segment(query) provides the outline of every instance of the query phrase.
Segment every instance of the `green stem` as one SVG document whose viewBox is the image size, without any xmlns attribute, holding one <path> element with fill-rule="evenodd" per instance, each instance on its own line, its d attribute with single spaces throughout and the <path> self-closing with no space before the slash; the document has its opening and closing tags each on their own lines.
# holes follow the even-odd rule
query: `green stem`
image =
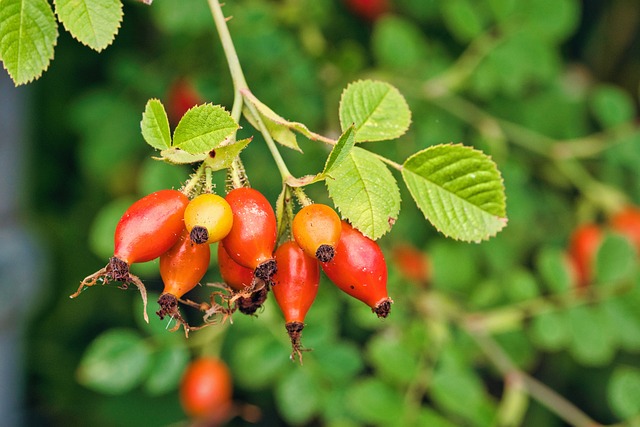
<svg viewBox="0 0 640 427">
<path fill-rule="evenodd" d="M 510 378 L 521 383 L 530 396 L 553 412 L 566 422 L 575 427 L 597 427 L 602 425 L 596 422 L 574 405 L 549 387 L 518 369 L 508 356 L 496 342 L 492 338 L 483 331 L 476 329 L 472 326 L 466 325 L 466 329 L 485 355 L 505 378 Z"/>
</svg>

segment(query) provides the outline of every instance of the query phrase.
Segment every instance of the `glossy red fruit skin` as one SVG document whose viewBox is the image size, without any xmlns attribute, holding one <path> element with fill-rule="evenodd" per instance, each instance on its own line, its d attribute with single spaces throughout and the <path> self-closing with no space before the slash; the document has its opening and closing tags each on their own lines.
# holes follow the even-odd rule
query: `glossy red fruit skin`
<svg viewBox="0 0 640 427">
<path fill-rule="evenodd" d="M 337 245 L 334 258 L 329 262 L 321 264 L 323 270 L 329 279 L 342 290 L 353 297 L 363 302 L 372 308 L 378 307 L 383 302 L 389 299 L 387 289 L 387 268 L 383 253 L 377 243 L 364 235 L 345 221 L 342 221 L 342 227 L 340 239 Z"/>
<path fill-rule="evenodd" d="M 278 270 L 273 277 L 272 291 L 287 323 L 296 322 L 303 323 L 306 315 L 316 297 L 318 290 L 320 271 L 318 261 L 308 255 L 293 241 L 288 241 L 279 246 L 275 252 L 275 258 L 278 266 Z"/>
<path fill-rule="evenodd" d="M 233 388 L 231 375 L 227 366 L 222 360 L 210 357 L 196 359 L 190 363 L 184 373 L 180 384 L 179 391 L 180 400 L 185 413 L 191 417 L 206 420 L 213 425 L 220 425 L 230 414 L 232 403 Z"/>
<path fill-rule="evenodd" d="M 636 250 L 640 255 L 640 208 L 636 206 L 628 206 L 623 209 L 612 216 L 610 222 L 613 229 L 617 232 L 628 238 L 630 242 L 635 246 Z"/>
<path fill-rule="evenodd" d="M 229 233 L 222 241 L 227 252 L 232 259 L 239 264 L 251 269 L 255 269 L 261 264 L 271 259 L 276 243 L 277 234 L 275 213 L 268 200 L 257 190 L 250 188 L 242 187 L 230 191 L 225 198 L 231 207 L 233 214 L 233 224 Z"/>
<path fill-rule="evenodd" d="M 128 264 L 150 261 L 158 257 L 168 250 L 176 243 L 184 228 L 184 212 L 189 200 L 184 194 L 176 190 L 165 189 L 152 193 L 140 199 L 131 205 L 120 219 L 115 231 L 114 240 L 115 245 L 114 256 Z"/>
<path fill-rule="evenodd" d="M 174 246 L 162 255 L 160 257 L 159 266 L 160 274 L 164 284 L 164 289 L 163 294 L 171 294 L 177 298 L 181 297 L 187 292 L 194 288 L 206 274 L 210 261 L 210 245 L 199 245 L 191 242 L 188 231 L 184 229 L 180 237 Z"/>
<path fill-rule="evenodd" d="M 345 0 L 346 5 L 353 14 L 367 21 L 373 22 L 389 11 L 389 0 Z"/>
<path fill-rule="evenodd" d="M 228 286 L 237 291 L 241 291 L 251 286 L 253 282 L 253 271 L 250 269 L 239 264 L 232 259 L 227 252 L 222 242 L 219 242 L 217 251 L 218 261 L 218 267 L 223 280 Z"/>
<path fill-rule="evenodd" d="M 591 223 L 581 225 L 574 230 L 571 236 L 569 246 L 569 255 L 575 267 L 577 278 L 578 287 L 586 287 L 593 279 L 593 269 L 595 262 L 595 258 L 599 247 L 604 237 L 603 229 L 599 225 Z"/>
</svg>

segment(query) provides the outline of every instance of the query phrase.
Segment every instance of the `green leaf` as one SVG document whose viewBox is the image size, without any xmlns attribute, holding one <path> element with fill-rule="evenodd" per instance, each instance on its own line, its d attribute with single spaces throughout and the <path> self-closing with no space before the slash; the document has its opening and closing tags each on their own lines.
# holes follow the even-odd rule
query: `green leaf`
<svg viewBox="0 0 640 427">
<path fill-rule="evenodd" d="M 208 157 L 208 153 L 191 154 L 181 149 L 177 148 L 169 148 L 160 152 L 160 157 L 153 157 L 157 160 L 162 160 L 166 162 L 166 163 L 178 165 L 179 164 L 185 164 L 198 163 L 204 161 Z"/>
<path fill-rule="evenodd" d="M 156 353 L 154 353 L 149 375 L 146 381 L 145 386 L 146 391 L 152 395 L 159 395 L 164 394 L 177 388 L 185 368 L 190 360 L 190 352 L 183 343 L 175 345 L 159 347 Z"/>
<path fill-rule="evenodd" d="M 568 322 L 571 330 L 569 350 L 575 359 L 580 363 L 589 366 L 603 366 L 610 362 L 615 354 L 615 350 L 614 331 L 612 331 L 609 319 L 599 310 L 595 307 L 579 306 L 567 310 Z"/>
<path fill-rule="evenodd" d="M 123 214 L 135 200 L 131 197 L 122 197 L 111 201 L 99 210 L 91 225 L 88 238 L 89 246 L 94 254 L 100 258 L 105 260 L 112 256 L 114 252 L 114 231 L 119 221 Z"/>
<path fill-rule="evenodd" d="M 282 380 L 278 382 L 275 388 L 275 396 L 279 411 L 288 422 L 295 425 L 304 424 L 309 421 L 318 413 L 321 408 L 321 385 L 310 375 L 309 370 L 296 367 L 296 369 L 292 369 Z"/>
<path fill-rule="evenodd" d="M 400 192 L 394 177 L 382 161 L 366 150 L 356 147 L 351 150 L 346 158 L 333 171 L 326 179 L 329 195 L 332 199 L 344 218 L 348 219 L 352 225 L 364 234 L 374 240 L 388 232 L 397 219 L 400 208 Z"/>
<path fill-rule="evenodd" d="M 534 317 L 529 331 L 532 342 L 538 347 L 544 350 L 553 351 L 558 351 L 562 349 L 568 344 L 570 336 L 570 331 L 568 327 L 567 320 L 563 312 L 553 311 L 546 311 Z"/>
<path fill-rule="evenodd" d="M 408 73 L 416 70 L 418 66 L 428 60 L 428 53 L 427 44 L 422 31 L 412 20 L 392 15 L 385 15 L 376 21 L 372 37 L 372 45 L 373 53 L 379 65 L 399 73 Z"/>
<path fill-rule="evenodd" d="M 329 155 L 326 162 L 323 172 L 325 174 L 329 174 L 341 164 L 348 156 L 355 143 L 354 133 L 354 126 L 350 126 L 343 133 Z"/>
<path fill-rule="evenodd" d="M 442 3 L 443 9 L 443 18 L 445 23 L 451 32 L 455 35 L 458 40 L 465 42 L 469 42 L 479 35 L 483 31 L 484 25 L 483 18 L 477 6 L 477 3 L 467 0 L 450 0 Z"/>
<path fill-rule="evenodd" d="M 400 419 L 404 405 L 403 396 L 385 383 L 374 377 L 370 377 L 355 383 L 347 394 L 347 403 L 351 411 L 357 417 L 365 423 L 372 423 L 378 425 L 386 425 L 391 424 Z"/>
<path fill-rule="evenodd" d="M 251 390 L 259 390 L 273 385 L 280 376 L 282 372 L 290 368 L 292 362 L 288 358 L 291 351 L 290 344 L 286 344 L 275 341 L 273 337 L 266 334 L 247 337 L 236 345 L 229 360 L 232 368 L 234 380 L 244 387 Z M 282 331 L 286 336 L 286 332 L 283 326 Z M 251 365 L 251 369 L 246 368 Z"/>
<path fill-rule="evenodd" d="M 327 345 L 315 346 L 312 355 L 315 361 L 322 370 L 326 379 L 339 384 L 344 384 L 350 382 L 363 368 L 363 363 L 360 348 L 349 342 L 334 342 Z"/>
<path fill-rule="evenodd" d="M 373 337 L 369 342 L 367 348 L 367 355 L 369 360 L 376 371 L 376 374 L 394 384 L 402 386 L 406 386 L 412 383 L 419 374 L 419 368 L 418 357 L 402 339 L 398 334 L 378 335 Z M 398 349 L 404 349 L 399 352 Z"/>
<path fill-rule="evenodd" d="M 118 31 L 123 15 L 121 0 L 54 0 L 56 12 L 60 21 L 71 35 L 79 41 L 97 51 L 101 51 L 112 43 Z"/>
<path fill-rule="evenodd" d="M 538 254 L 536 258 L 536 267 L 546 286 L 549 291 L 559 294 L 567 292 L 572 288 L 576 279 L 571 267 L 567 254 L 561 249 L 550 247 L 544 247 Z"/>
<path fill-rule="evenodd" d="M 433 409 L 426 406 L 422 406 L 420 410 L 419 419 L 418 425 L 422 426 L 437 427 L 456 427 L 456 425 L 448 420 Z"/>
<path fill-rule="evenodd" d="M 632 120 L 635 115 L 635 108 L 633 100 L 630 95 L 619 87 L 608 85 L 598 85 L 590 95 L 589 100 L 591 109 L 596 118 L 604 128 L 612 127 L 628 121 Z"/>
<path fill-rule="evenodd" d="M 239 127 L 227 111 L 220 106 L 209 104 L 204 104 L 199 106 L 194 107 L 187 111 L 178 124 L 174 132 L 173 147 L 178 148 L 190 154 L 198 154 L 207 153 L 221 144 L 224 140 L 232 135 Z"/>
<path fill-rule="evenodd" d="M 376 81 L 367 80 L 352 83 L 343 91 L 340 103 L 339 112 L 341 127 L 343 131 L 355 123 L 356 131 L 355 142 L 391 140 L 402 136 L 408 129 L 411 122 L 411 113 L 405 99 L 396 88 L 387 83 Z"/>
<path fill-rule="evenodd" d="M 311 131 L 303 123 L 288 121 L 277 114 L 266 105 L 260 101 L 248 90 L 243 90 L 242 93 L 246 101 L 250 103 L 256 109 L 273 139 L 284 146 L 302 152 L 298 145 L 295 131 L 312 140 L 326 139 L 324 137 Z M 255 129 L 259 128 L 254 116 L 249 109 L 245 108 L 243 112 L 245 116 Z"/>
<path fill-rule="evenodd" d="M 637 398 L 640 396 L 640 368 L 629 366 L 618 366 L 614 370 L 607 387 L 607 395 L 610 407 L 615 414 L 622 419 L 626 419 L 640 414 L 640 399 Z"/>
<path fill-rule="evenodd" d="M 1 0 L 0 5 L 0 58 L 16 86 L 27 83 L 41 76 L 42 72 L 46 70 L 54 55 L 54 48 L 58 34 L 56 21 L 52 9 L 46 0 Z"/>
<path fill-rule="evenodd" d="M 97 337 L 90 345 L 83 357 L 78 368 L 77 377 L 80 383 L 89 388 L 102 393 L 115 395 L 127 392 L 139 385 L 145 376 L 150 363 L 150 351 L 142 337 L 137 332 L 126 329 L 111 329 Z"/>
<path fill-rule="evenodd" d="M 638 312 L 636 302 L 629 298 L 627 294 L 613 298 L 608 299 L 600 303 L 601 309 L 608 318 L 612 326 L 612 331 L 614 331 L 617 338 L 617 342 L 621 348 L 631 352 L 638 352 L 640 349 L 640 313 Z"/>
<path fill-rule="evenodd" d="M 610 286 L 630 278 L 636 267 L 636 255 L 635 250 L 630 241 L 622 235 L 612 234 L 607 234 L 598 249 L 595 261 L 595 280 L 599 285 Z"/>
<path fill-rule="evenodd" d="M 490 425 L 495 413 L 495 406 L 486 394 L 485 388 L 478 375 L 468 368 L 458 368 L 441 366 L 434 374 L 431 385 L 431 396 L 437 405 L 448 412 L 464 418 L 474 425 Z"/>
<path fill-rule="evenodd" d="M 495 164 L 488 156 L 472 148 L 461 145 L 448 144 L 429 147 L 409 157 L 403 165 L 402 174 L 410 193 L 425 216 L 440 232 L 455 239 L 472 242 L 478 242 L 493 236 L 507 225 L 505 194 L 502 178 Z"/>
<path fill-rule="evenodd" d="M 209 152 L 206 158 L 206 165 L 214 171 L 221 170 L 229 168 L 234 160 L 240 153 L 252 140 L 252 138 L 246 138 L 233 143 L 220 146 Z"/>
<path fill-rule="evenodd" d="M 159 150 L 165 150 L 170 148 L 171 144 L 171 137 L 168 118 L 164 107 L 160 100 L 156 99 L 150 99 L 146 104 L 141 123 L 140 124 L 143 137 L 148 144 Z"/>
</svg>

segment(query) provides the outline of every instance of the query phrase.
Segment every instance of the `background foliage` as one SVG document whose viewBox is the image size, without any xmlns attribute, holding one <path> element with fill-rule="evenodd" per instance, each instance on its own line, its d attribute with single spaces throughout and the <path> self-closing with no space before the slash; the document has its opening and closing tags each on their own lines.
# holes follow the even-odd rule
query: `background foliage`
<svg viewBox="0 0 640 427">
<path fill-rule="evenodd" d="M 178 78 L 191 80 L 205 101 L 231 106 L 231 81 L 205 0 L 158 0 L 150 7 L 126 1 L 120 33 L 100 55 L 77 43 L 61 29 L 52 66 L 29 90 L 32 98 L 29 131 L 33 141 L 29 178 L 25 185 L 25 218 L 47 250 L 49 270 L 28 331 L 27 390 L 30 425 L 168 425 L 185 421 L 175 388 L 185 363 L 193 354 L 219 352 L 232 368 L 238 410 L 245 415 L 259 407 L 259 425 L 467 425 L 564 425 L 557 415 L 526 395 L 525 372 L 560 393 L 600 423 L 617 423 L 640 415 L 636 394 L 640 387 L 640 322 L 637 254 L 625 240 L 611 233 L 598 253 L 595 286 L 586 293 L 574 292 L 563 256 L 571 231 L 583 221 L 603 221 L 622 195 L 640 205 L 640 137 L 635 126 L 639 69 L 637 3 L 629 1 L 532 0 L 525 2 L 505 0 L 395 0 L 389 13 L 372 22 L 362 19 L 337 0 L 228 1 L 225 10 L 246 77 L 256 96 L 284 118 L 304 123 L 312 130 L 335 137 L 341 132 L 337 108 L 341 91 L 352 80 L 371 77 L 393 83 L 405 95 L 413 113 L 411 131 L 393 146 L 371 144 L 367 148 L 399 161 L 420 149 L 439 143 L 460 142 L 480 148 L 497 162 L 506 184 L 509 225 L 492 240 L 476 245 L 448 240 L 429 227 L 403 187 L 401 214 L 391 233 L 379 240 L 391 265 L 399 243 L 411 243 L 430 258 L 431 276 L 411 281 L 391 267 L 389 289 L 395 301 L 390 318 L 380 322 L 363 304 L 347 300 L 325 279 L 307 320 L 302 342 L 315 351 L 306 354 L 303 368 L 288 361 L 289 344 L 278 309 L 271 299 L 258 319 L 236 316 L 233 324 L 196 332 L 186 342 L 181 334 L 170 334 L 158 319 L 142 324 L 137 292 L 124 293 L 113 287 L 96 289 L 71 302 L 68 297 L 82 277 L 102 266 L 112 250 L 111 232 L 118 217 L 134 198 L 161 188 L 178 187 L 191 171 L 154 161 L 140 133 L 141 114 L 149 97 L 168 103 L 168 89 Z M 252 182 L 274 203 L 280 184 L 265 147 L 248 127 L 239 136 L 256 138 L 244 160 Z M 322 169 L 327 148 L 299 138 L 304 154 L 283 152 L 295 176 Z M 155 264 L 134 268 L 157 293 L 162 289 Z M 310 197 L 326 201 L 324 186 L 311 186 Z M 219 280 L 213 267 L 208 280 Z M 231 425 L 247 424 L 238 416 Z M 119 347 L 109 348 L 109 336 Z"/>
</svg>

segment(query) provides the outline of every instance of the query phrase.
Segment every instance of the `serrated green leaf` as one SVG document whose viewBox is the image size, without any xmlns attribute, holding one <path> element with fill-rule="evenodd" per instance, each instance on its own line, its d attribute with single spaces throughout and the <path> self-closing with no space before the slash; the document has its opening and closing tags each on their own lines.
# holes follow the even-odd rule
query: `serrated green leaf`
<svg viewBox="0 0 640 427">
<path fill-rule="evenodd" d="M 184 344 L 178 344 L 174 345 L 160 347 L 153 355 L 149 375 L 145 383 L 145 388 L 148 393 L 152 395 L 160 395 L 176 389 L 179 383 L 185 368 L 189 362 L 190 358 L 190 353 Z"/>
<path fill-rule="evenodd" d="M 218 146 L 235 132 L 239 126 L 225 109 L 220 106 L 209 104 L 204 104 L 199 106 L 194 107 L 187 111 L 178 124 L 174 132 L 173 143 L 172 148 L 178 148 L 190 154 L 198 154 L 207 153 Z"/>
<path fill-rule="evenodd" d="M 354 132 L 354 126 L 350 126 L 343 133 L 338 140 L 327 159 L 323 172 L 324 174 L 328 174 L 342 163 L 348 155 L 355 143 Z"/>
<path fill-rule="evenodd" d="M 46 70 L 54 55 L 54 47 L 58 36 L 57 25 L 52 9 L 46 0 L 1 0 L 0 5 L 0 58 L 16 86 L 27 83 L 41 76 L 42 72 Z"/>
<path fill-rule="evenodd" d="M 71 35 L 80 42 L 99 52 L 112 43 L 118 31 L 123 16 L 122 3 L 120 0 L 55 0 L 55 4 L 56 12 L 60 21 Z"/>
<path fill-rule="evenodd" d="M 348 219 L 354 227 L 370 238 L 375 240 L 389 231 L 398 216 L 400 208 L 400 193 L 395 179 L 384 163 L 367 150 L 356 147 L 351 150 L 346 158 L 340 163 L 326 179 L 329 195 L 332 199 L 344 218 Z"/>
<path fill-rule="evenodd" d="M 615 369 L 609 381 L 607 389 L 607 395 L 610 407 L 617 416 L 624 419 L 640 414 L 640 399 L 637 398 L 640 396 L 640 369 L 632 366 L 618 366 Z"/>
<path fill-rule="evenodd" d="M 410 193 L 425 216 L 440 232 L 455 239 L 471 242 L 478 242 L 493 236 L 505 227 L 507 222 L 505 195 L 502 178 L 494 162 L 483 153 L 469 147 L 449 144 L 432 146 L 409 157 L 403 165 L 402 174 Z"/>
<path fill-rule="evenodd" d="M 171 137 L 168 118 L 164 107 L 160 100 L 156 99 L 150 99 L 146 104 L 140 125 L 143 137 L 148 144 L 159 150 L 165 150 L 171 148 Z"/>
<path fill-rule="evenodd" d="M 403 135 L 409 128 L 411 121 L 411 112 L 404 98 L 396 88 L 385 82 L 366 80 L 352 83 L 343 91 L 340 103 L 339 112 L 341 127 L 343 131 L 354 124 L 356 129 L 355 142 L 378 141 L 396 139 Z"/>
<path fill-rule="evenodd" d="M 235 142 L 231 144 L 226 144 L 218 147 L 208 153 L 205 161 L 209 168 L 214 171 L 221 170 L 229 168 L 234 160 L 247 145 L 251 142 L 252 138 L 247 138 Z"/>
<path fill-rule="evenodd" d="M 150 351 L 142 337 L 136 331 L 125 329 L 111 329 L 96 338 L 86 351 L 78 367 L 77 376 L 79 382 L 89 388 L 107 394 L 123 394 L 140 384 L 146 373 L 150 362 Z"/>
</svg>

